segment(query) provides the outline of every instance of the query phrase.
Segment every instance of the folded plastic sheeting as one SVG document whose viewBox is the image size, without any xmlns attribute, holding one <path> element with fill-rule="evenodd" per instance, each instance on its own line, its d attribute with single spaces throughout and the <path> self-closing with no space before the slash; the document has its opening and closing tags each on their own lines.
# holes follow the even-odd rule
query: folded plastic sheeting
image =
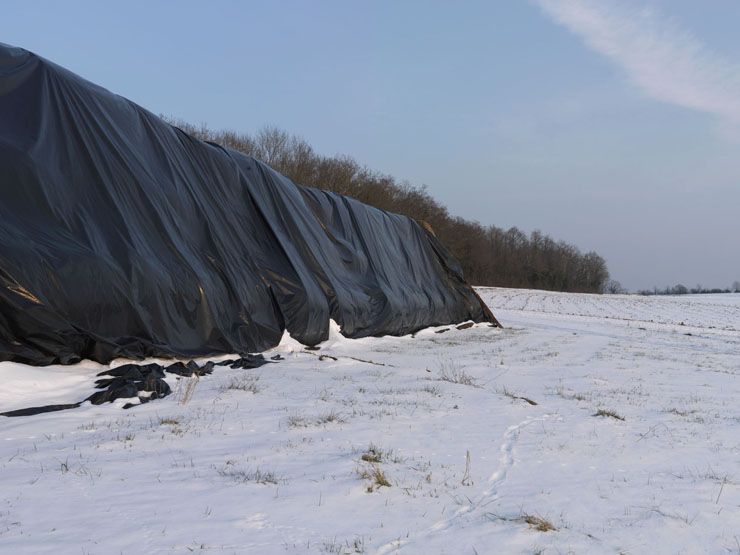
<svg viewBox="0 0 740 555">
<path fill-rule="evenodd" d="M 175 356 L 186 357 L 261 351 L 277 345 L 285 329 L 306 345 L 316 344 L 327 337 L 329 319 L 336 320 L 347 337 L 406 333 L 434 324 L 495 320 L 463 278 L 460 268 L 434 237 L 409 218 L 375 209 L 349 197 L 296 185 L 261 162 L 231 150 L 193 138 L 131 102 L 25 50 L 0 44 L 0 359 L 36 364 L 73 363 L 85 357 L 105 363 L 116 357 Z"/>
</svg>

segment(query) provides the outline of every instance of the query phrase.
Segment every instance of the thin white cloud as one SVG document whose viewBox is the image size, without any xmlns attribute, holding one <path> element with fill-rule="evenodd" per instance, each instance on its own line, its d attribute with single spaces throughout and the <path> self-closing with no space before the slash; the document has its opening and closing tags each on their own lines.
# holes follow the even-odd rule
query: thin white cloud
<svg viewBox="0 0 740 555">
<path fill-rule="evenodd" d="M 588 47 L 608 58 L 624 70 L 630 81 L 646 94 L 654 99 L 714 115 L 725 125 L 740 126 L 740 65 L 722 58 L 703 45 L 695 36 L 680 27 L 676 22 L 655 10 L 627 7 L 624 2 L 618 3 L 611 0 L 535 0 L 547 15 L 582 39 Z"/>
</svg>

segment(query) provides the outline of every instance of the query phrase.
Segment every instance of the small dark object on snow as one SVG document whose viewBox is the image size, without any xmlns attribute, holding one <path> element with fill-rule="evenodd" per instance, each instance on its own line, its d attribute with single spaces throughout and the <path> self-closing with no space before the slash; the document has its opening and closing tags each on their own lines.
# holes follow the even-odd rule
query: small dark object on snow
<svg viewBox="0 0 740 555">
<path fill-rule="evenodd" d="M 125 364 L 109 370 L 105 370 L 97 374 L 97 376 L 108 376 L 129 378 L 133 379 L 138 379 L 135 377 L 141 374 L 142 378 L 137 378 L 142 380 L 143 378 L 142 372 L 149 372 L 155 369 L 161 368 L 161 365 L 154 363 L 144 365 L 130 364 Z"/>
<path fill-rule="evenodd" d="M 320 350 L 320 347 L 318 346 L 306 346 L 305 349 L 311 351 L 316 351 Z"/>
<path fill-rule="evenodd" d="M 439 334 L 444 333 L 450 330 L 448 329 L 450 328 L 443 328 L 445 329 L 436 330 L 435 333 Z"/>
<path fill-rule="evenodd" d="M 130 398 L 137 397 L 139 391 L 134 382 L 129 382 L 125 381 L 121 382 L 116 381 L 109 385 L 108 388 L 93 394 L 85 400 L 92 402 L 93 405 L 99 405 L 107 402 L 111 402 L 120 398 Z"/>
<path fill-rule="evenodd" d="M 257 368 L 266 364 L 269 362 L 260 354 L 255 355 L 249 354 L 243 354 L 239 359 L 225 360 L 216 364 L 223 366 L 228 366 L 233 369 L 250 369 Z M 282 356 L 280 359 L 272 359 L 275 360 L 282 360 Z"/>
<path fill-rule="evenodd" d="M 212 373 L 214 365 L 211 361 L 207 362 L 204 366 L 200 367 L 192 360 L 186 364 L 181 362 L 174 363 L 166 368 L 166 372 L 178 375 L 184 377 L 189 377 L 193 375 L 201 376 Z"/>
<path fill-rule="evenodd" d="M 469 322 L 461 324 L 457 326 L 456 325 L 456 329 L 461 330 L 463 330 L 471 328 L 474 324 L 473 322 Z"/>
</svg>

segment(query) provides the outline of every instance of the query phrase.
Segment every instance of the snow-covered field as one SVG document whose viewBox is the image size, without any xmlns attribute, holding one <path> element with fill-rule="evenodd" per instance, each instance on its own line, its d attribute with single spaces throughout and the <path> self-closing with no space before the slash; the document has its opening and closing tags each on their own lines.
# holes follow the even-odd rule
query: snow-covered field
<svg viewBox="0 0 740 555">
<path fill-rule="evenodd" d="M 125 411 L 122 402 L 21 418 L 0 418 L 0 553 L 421 553 L 739 553 L 740 539 L 740 295 L 677 297 L 596 296 L 482 288 L 480 293 L 507 328 L 429 329 L 413 337 L 345 340 L 335 334 L 320 350 L 310 353 L 288 340 L 277 349 L 287 360 L 254 370 L 219 369 L 200 380 L 167 378 L 175 393 L 170 397 Z M 75 402 L 90 394 L 98 364 L 36 369 L 0 362 L 0 411 L 42 404 Z"/>
</svg>

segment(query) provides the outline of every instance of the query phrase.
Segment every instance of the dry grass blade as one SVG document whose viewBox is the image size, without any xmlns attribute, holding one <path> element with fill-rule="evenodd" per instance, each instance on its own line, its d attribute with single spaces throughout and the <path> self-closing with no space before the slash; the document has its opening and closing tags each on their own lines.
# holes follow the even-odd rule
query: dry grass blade
<svg viewBox="0 0 740 555">
<path fill-rule="evenodd" d="M 520 517 L 520 521 L 524 522 L 534 529 L 540 532 L 556 531 L 557 529 L 551 522 L 541 517 L 534 515 L 525 514 Z"/>
<path fill-rule="evenodd" d="M 180 400 L 180 404 L 185 405 L 189 403 L 193 395 L 197 385 L 199 381 L 199 377 L 197 374 L 193 374 L 187 381 Z"/>
<path fill-rule="evenodd" d="M 515 400 L 523 400 L 529 404 L 535 406 L 539 404 L 535 401 L 526 397 L 517 395 L 509 391 L 504 387 L 502 391 L 503 395 Z"/>
<path fill-rule="evenodd" d="M 513 517 L 500 516 L 489 512 L 486 516 L 491 520 L 502 520 L 508 522 L 525 523 L 535 530 L 541 532 L 557 531 L 557 528 L 548 520 L 540 516 L 527 513 L 521 513 L 519 516 Z"/>
<path fill-rule="evenodd" d="M 471 462 L 470 452 L 471 451 L 467 450 L 466 455 L 466 464 L 465 468 L 464 475 L 461 482 L 463 486 L 472 486 L 473 482 L 470 476 Z"/>
<path fill-rule="evenodd" d="M 391 484 L 384 472 L 377 464 L 371 464 L 370 468 L 365 468 L 358 470 L 359 477 L 370 481 L 370 483 L 367 487 L 368 494 L 382 487 L 391 487 Z"/>
<path fill-rule="evenodd" d="M 600 409 L 592 416 L 597 417 L 607 417 L 616 419 L 621 421 L 625 421 L 625 418 L 614 411 L 604 409 Z"/>
</svg>

